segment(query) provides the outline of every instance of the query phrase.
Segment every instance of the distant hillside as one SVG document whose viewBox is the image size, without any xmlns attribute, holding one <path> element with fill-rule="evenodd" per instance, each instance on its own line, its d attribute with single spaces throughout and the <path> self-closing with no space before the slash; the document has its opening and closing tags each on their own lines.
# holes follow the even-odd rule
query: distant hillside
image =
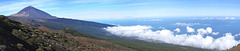
<svg viewBox="0 0 240 51">
<path fill-rule="evenodd" d="M 80 51 L 84 50 L 90 51 L 88 50 L 93 51 L 91 50 L 103 51 L 107 50 L 106 48 L 99 46 L 98 45 L 94 46 L 85 45 L 85 43 L 82 43 L 71 37 L 66 36 L 56 33 L 46 32 L 39 29 L 38 28 L 25 25 L 24 25 L 19 22 L 11 20 L 6 17 L 1 15 L 0 18 L 0 50 L 13 51 L 40 51 L 68 51 L 66 50 L 75 51 Z"/>
<path fill-rule="evenodd" d="M 34 26 L 36 27 L 43 26 L 53 29 L 58 29 L 71 28 L 75 30 L 83 33 L 88 34 L 95 36 L 107 38 L 111 37 L 115 37 L 113 35 L 101 28 L 105 27 L 112 26 L 114 25 L 110 25 L 93 22 L 80 20 L 67 19 L 63 18 L 51 19 L 31 19 L 16 17 L 7 17 L 13 20 L 15 20 L 27 25 Z"/>
</svg>

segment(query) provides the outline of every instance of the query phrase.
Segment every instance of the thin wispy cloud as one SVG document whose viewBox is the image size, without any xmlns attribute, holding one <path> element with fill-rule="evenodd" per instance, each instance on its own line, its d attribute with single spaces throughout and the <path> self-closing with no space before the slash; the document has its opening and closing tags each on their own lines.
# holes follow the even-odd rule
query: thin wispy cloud
<svg viewBox="0 0 240 51">
<path fill-rule="evenodd" d="M 176 23 L 173 25 L 182 26 L 191 26 L 202 25 L 207 26 L 205 25 L 209 25 L 211 24 L 207 24 L 195 23 Z"/>
<path fill-rule="evenodd" d="M 80 3 L 111 3 L 117 1 L 115 0 L 76 0 L 69 2 L 73 4 Z"/>
<path fill-rule="evenodd" d="M 240 18 L 236 17 L 216 17 L 212 18 L 210 17 L 206 17 L 204 18 L 190 18 L 193 20 L 240 20 Z"/>
</svg>

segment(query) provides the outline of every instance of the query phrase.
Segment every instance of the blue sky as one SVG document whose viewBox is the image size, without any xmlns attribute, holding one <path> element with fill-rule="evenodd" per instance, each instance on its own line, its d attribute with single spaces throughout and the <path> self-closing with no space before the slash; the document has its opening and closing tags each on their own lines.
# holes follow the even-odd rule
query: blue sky
<svg viewBox="0 0 240 51">
<path fill-rule="evenodd" d="M 6 15 L 10 15 L 16 13 L 21 10 L 21 9 L 30 5 L 31 5 L 50 14 L 54 16 L 61 17 L 77 19 L 113 19 L 134 17 L 175 17 L 204 16 L 240 16 L 240 0 L 0 0 L 0 14 Z"/>
</svg>

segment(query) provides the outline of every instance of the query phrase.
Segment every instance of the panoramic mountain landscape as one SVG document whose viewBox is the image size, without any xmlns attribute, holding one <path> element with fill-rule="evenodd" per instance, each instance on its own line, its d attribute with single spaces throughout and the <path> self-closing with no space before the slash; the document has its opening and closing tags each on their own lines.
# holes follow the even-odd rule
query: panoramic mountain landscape
<svg viewBox="0 0 240 51">
<path fill-rule="evenodd" d="M 69 1 L 53 0 L 14 0 L 10 1 L 6 0 L 3 0 L 0 5 L 0 24 L 0 50 L 3 51 L 240 51 L 240 30 L 239 32 L 240 26 L 240 18 L 239 7 L 235 7 L 239 5 L 238 0 L 221 0 L 217 1 L 213 0 L 210 1 L 206 0 L 199 0 L 195 1 L 189 0 L 184 0 L 180 1 L 176 0 L 148 0 L 150 1 L 142 0 L 126 0 L 122 1 L 114 0 L 73 0 Z"/>
<path fill-rule="evenodd" d="M 9 16 L 9 18 L 20 22 L 28 25 L 37 27 L 40 26 L 45 26 L 53 29 L 57 29 L 72 28 L 77 31 L 89 34 L 96 36 L 100 36 L 105 37 L 108 33 L 102 29 L 102 28 L 110 26 L 115 26 L 113 25 L 104 24 L 100 23 L 87 21 L 81 20 L 68 19 L 64 18 L 60 18 L 54 17 L 47 13 L 31 6 L 28 6 L 17 13 Z"/>
</svg>

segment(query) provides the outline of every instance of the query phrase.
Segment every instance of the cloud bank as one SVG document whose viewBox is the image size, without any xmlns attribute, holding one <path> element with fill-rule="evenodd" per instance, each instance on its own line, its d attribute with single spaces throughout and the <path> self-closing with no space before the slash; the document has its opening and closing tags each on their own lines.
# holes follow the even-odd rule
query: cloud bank
<svg viewBox="0 0 240 51">
<path fill-rule="evenodd" d="M 214 32 L 211 34 L 216 35 L 220 34 L 218 33 L 220 32 Z"/>
<path fill-rule="evenodd" d="M 208 34 L 212 33 L 212 28 L 211 27 L 207 27 L 206 29 L 201 28 L 197 30 L 198 34 Z"/>
<path fill-rule="evenodd" d="M 137 20 L 140 21 L 162 21 L 162 19 L 146 19 L 144 20 Z"/>
<path fill-rule="evenodd" d="M 194 23 L 176 23 L 173 25 L 184 26 L 189 26 L 202 25 L 208 25 L 210 24 L 206 24 Z"/>
<path fill-rule="evenodd" d="M 204 18 L 191 18 L 194 20 L 239 20 L 240 18 L 236 17 L 208 17 Z"/>
<path fill-rule="evenodd" d="M 181 29 L 177 28 L 173 31 L 176 31 L 178 33 L 181 31 L 179 30 Z"/>
<path fill-rule="evenodd" d="M 196 31 L 192 28 L 188 26 L 185 28 L 187 28 L 187 32 L 190 33 L 192 33 Z"/>
<path fill-rule="evenodd" d="M 152 40 L 157 42 L 161 41 L 162 42 L 173 44 L 187 46 L 197 47 L 199 48 L 212 49 L 225 50 L 230 48 L 238 44 L 240 41 L 235 40 L 234 38 L 235 38 L 231 33 L 227 33 L 223 36 L 215 39 L 213 37 L 209 36 L 204 37 L 205 34 L 210 34 L 212 33 L 212 29 L 211 27 L 207 27 L 206 29 L 201 28 L 197 30 L 197 34 L 193 34 L 189 35 L 190 34 L 185 34 L 175 35 L 174 32 L 166 29 L 162 30 L 152 31 L 151 28 L 153 27 L 149 26 L 144 26 L 139 25 L 135 26 L 121 26 L 111 27 L 103 28 L 106 30 L 110 32 L 115 35 L 129 37 L 136 37 L 138 39 Z M 187 25 L 188 32 L 194 32 L 194 29 L 188 26 Z"/>
</svg>

